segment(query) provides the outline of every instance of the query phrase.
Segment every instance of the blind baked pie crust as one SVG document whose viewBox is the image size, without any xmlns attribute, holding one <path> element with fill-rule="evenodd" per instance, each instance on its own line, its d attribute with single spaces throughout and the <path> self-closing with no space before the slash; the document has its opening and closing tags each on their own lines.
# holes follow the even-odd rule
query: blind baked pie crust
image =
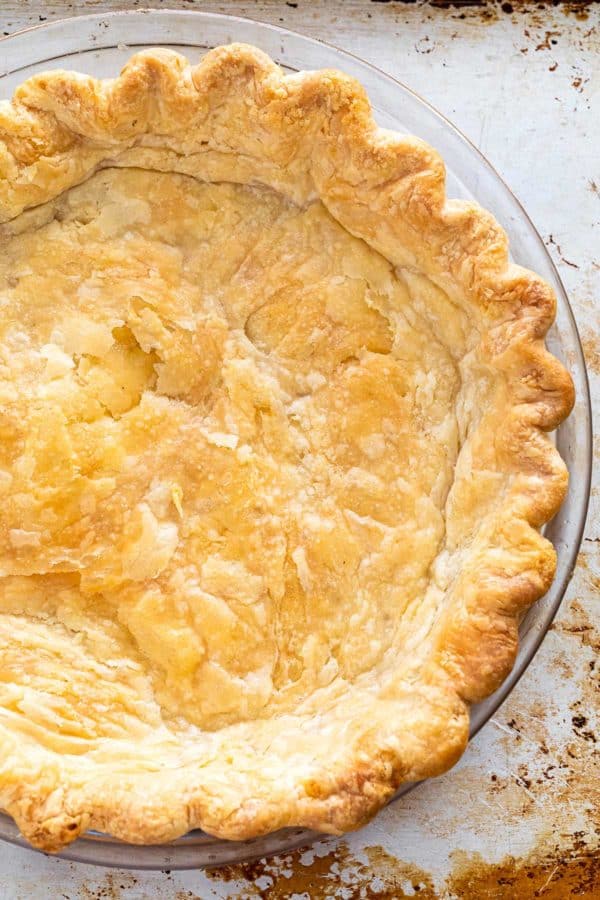
<svg viewBox="0 0 600 900">
<path fill-rule="evenodd" d="M 439 774 L 459 759 L 468 738 L 468 705 L 497 689 L 515 661 L 518 617 L 551 585 L 555 551 L 538 530 L 557 511 L 567 487 L 566 467 L 545 432 L 555 428 L 573 406 L 572 380 L 544 345 L 556 301 L 542 278 L 509 262 L 506 236 L 491 215 L 472 203 L 445 198 L 443 161 L 422 141 L 377 128 L 361 85 L 334 70 L 287 75 L 252 46 L 233 45 L 210 51 L 196 67 L 169 50 L 135 54 L 118 79 L 103 81 L 61 70 L 30 78 L 0 110 L 0 800 L 32 845 L 55 852 L 90 827 L 136 843 L 163 842 L 196 828 L 238 840 L 294 824 L 337 834 L 365 823 L 404 782 Z"/>
</svg>

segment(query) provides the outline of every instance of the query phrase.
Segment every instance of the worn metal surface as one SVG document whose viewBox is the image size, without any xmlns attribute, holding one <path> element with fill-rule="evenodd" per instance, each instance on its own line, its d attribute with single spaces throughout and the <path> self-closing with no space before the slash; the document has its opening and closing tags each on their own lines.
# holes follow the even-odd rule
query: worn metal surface
<svg viewBox="0 0 600 900">
<path fill-rule="evenodd" d="M 63 898 L 134 900 L 213 898 L 291 900 L 334 898 L 503 898 L 600 898 L 600 527 L 599 523 L 600 481 L 596 476 L 587 531 L 575 576 L 556 622 L 537 657 L 507 703 L 479 735 L 454 771 L 425 785 L 385 811 L 368 828 L 341 841 L 328 840 L 290 857 L 209 872 L 141 874 L 94 869 L 0 844 L 0 900 Z M 571 298 L 581 329 L 600 421 L 600 4 L 567 3 L 447 3 L 363 2 L 359 0 L 307 2 L 214 3 L 179 0 L 89 0 L 85 2 L 1 0 L 0 32 L 8 33 L 43 20 L 83 12 L 135 7 L 198 8 L 242 15 L 276 23 L 337 44 L 368 59 L 414 88 L 455 122 L 487 155 L 526 206 L 557 264 Z"/>
</svg>

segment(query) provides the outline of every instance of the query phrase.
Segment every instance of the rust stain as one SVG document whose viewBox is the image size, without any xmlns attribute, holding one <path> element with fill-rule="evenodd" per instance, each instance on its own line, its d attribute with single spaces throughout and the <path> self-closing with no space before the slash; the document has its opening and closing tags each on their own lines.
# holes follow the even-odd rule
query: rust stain
<svg viewBox="0 0 600 900">
<path fill-rule="evenodd" d="M 594 6 L 592 2 L 584 2 L 580 3 L 572 2 L 565 2 L 563 5 L 563 11 L 566 15 L 573 14 L 578 21 L 586 21 L 589 16 L 589 9 Z"/>
<path fill-rule="evenodd" d="M 496 863 L 486 862 L 479 854 L 456 851 L 452 854 L 452 869 L 443 885 L 436 887 L 431 875 L 419 868 L 396 859 L 381 847 L 369 847 L 364 850 L 366 861 L 358 859 L 343 842 L 322 856 L 315 856 L 312 862 L 303 864 L 301 851 L 270 861 L 266 860 L 211 870 L 206 873 L 215 881 L 245 883 L 235 896 L 235 900 L 289 900 L 300 895 L 315 900 L 331 900 L 342 896 L 352 900 L 400 900 L 407 897 L 417 897 L 421 900 L 446 900 L 450 898 L 462 898 L 475 900 L 532 900 L 541 896 L 546 900 L 565 900 L 569 897 L 597 900 L 600 888 L 600 856 L 591 852 L 582 836 L 578 834 L 573 839 L 569 848 L 556 847 L 549 854 L 521 859 L 509 856 Z M 184 893 L 176 900 L 192 900 L 193 894 Z"/>
<path fill-rule="evenodd" d="M 559 656 L 553 661 L 553 665 L 556 670 L 560 673 L 563 678 L 568 679 L 574 677 L 574 671 L 572 666 L 567 659 Z"/>
<path fill-rule="evenodd" d="M 104 878 L 93 887 L 86 885 L 82 885 L 79 896 L 84 900 L 120 900 L 123 891 L 127 891 L 131 890 L 137 886 L 138 882 L 137 878 L 133 875 L 125 874 L 121 872 L 115 873 L 109 871 L 104 876 Z"/>
<path fill-rule="evenodd" d="M 576 89 L 578 93 L 583 93 L 585 85 L 589 82 L 590 78 L 584 78 L 581 76 L 577 76 L 572 80 L 571 85 Z"/>
<path fill-rule="evenodd" d="M 523 861 L 508 857 L 500 863 L 493 864 L 487 863 L 477 854 L 466 854 L 458 850 L 453 856 L 455 867 L 447 882 L 447 887 L 451 896 L 481 900 L 532 900 L 541 896 L 546 900 L 566 900 L 570 898 L 597 900 L 600 888 L 600 856 L 570 855 L 563 851 L 539 861 Z"/>
<path fill-rule="evenodd" d="M 552 626 L 553 630 L 578 637 L 584 646 L 591 648 L 595 654 L 600 654 L 600 633 L 597 626 L 595 625 L 579 600 L 573 599 L 569 606 L 569 615 L 568 619 L 556 621 Z M 589 579 L 592 586 L 596 591 L 600 591 L 600 579 L 590 574 Z"/>
<path fill-rule="evenodd" d="M 466 21 L 472 24 L 490 25 L 498 22 L 507 14 L 515 21 L 517 15 L 527 16 L 537 24 L 547 24 L 551 16 L 555 25 L 558 14 L 564 17 L 573 15 L 580 22 L 588 19 L 588 9 L 592 4 L 592 0 L 559 4 L 556 0 L 492 0 L 424 0 L 418 4 L 415 0 L 371 0 L 371 3 L 394 10 L 402 9 L 406 13 L 412 8 L 416 15 L 427 16 L 429 11 L 439 14 L 448 14 L 452 19 Z"/>
<path fill-rule="evenodd" d="M 435 48 L 435 44 L 431 42 L 429 37 L 426 35 L 416 42 L 415 47 L 416 52 L 425 55 L 431 53 Z"/>
<path fill-rule="evenodd" d="M 358 900 L 399 900 L 406 897 L 417 897 L 421 900 L 437 900 L 438 896 L 430 875 L 417 867 L 396 859 L 381 847 L 369 847 L 364 850 L 365 859 L 361 860 L 352 853 L 345 842 L 341 841 L 322 856 L 315 854 L 311 862 L 306 864 L 301 861 L 307 851 L 297 851 L 284 857 L 247 863 L 208 870 L 206 874 L 215 881 L 246 883 L 234 900 L 249 900 L 254 897 L 263 900 L 288 900 L 299 895 L 308 896 L 312 900 L 326 900 L 343 896 Z"/>
<path fill-rule="evenodd" d="M 594 332 L 587 330 L 582 337 L 582 345 L 587 365 L 596 374 L 600 374 L 600 342 Z"/>
<path fill-rule="evenodd" d="M 560 2 L 556 0 L 486 0 L 387 0 L 370 0 L 381 16 L 385 9 L 390 15 L 398 17 L 403 16 L 408 24 L 408 16 L 420 19 L 423 25 L 433 20 L 453 20 L 470 28 L 470 38 L 474 39 L 479 34 L 483 39 L 488 26 L 493 26 L 509 17 L 513 25 L 524 24 L 523 34 L 528 40 L 530 47 L 518 48 L 523 55 L 531 51 L 548 51 L 563 40 L 583 51 L 595 49 L 597 45 L 595 24 L 584 31 L 580 23 L 586 22 L 598 7 L 594 0 L 583 0 L 579 2 Z M 470 26 L 487 26 L 478 31 Z M 424 52 L 419 45 L 416 50 Z M 372 18 L 372 13 L 367 13 L 368 18 Z"/>
<path fill-rule="evenodd" d="M 555 248 L 561 262 L 570 267 L 573 268 L 579 269 L 579 265 L 565 258 L 562 252 L 561 246 L 556 242 L 552 234 L 550 233 L 549 238 L 547 243 Z"/>
<path fill-rule="evenodd" d="M 595 0 L 584 0 L 560 3 L 556 0 L 494 0 L 430 0 L 417 8 L 428 8 L 449 11 L 454 19 L 466 20 L 483 24 L 490 24 L 500 21 L 502 14 L 511 16 L 514 22 L 517 16 L 527 17 L 531 23 L 540 27 L 548 24 L 551 16 L 553 28 L 558 25 L 558 18 L 572 17 L 581 22 L 588 21 L 590 9 L 594 8 Z M 371 0 L 374 2 L 416 6 L 415 0 Z M 554 34 L 546 34 L 542 49 L 550 49 L 545 46 L 545 41 L 552 41 Z M 559 31 L 555 36 L 559 36 Z"/>
<path fill-rule="evenodd" d="M 552 667 L 565 665 L 572 670 L 579 693 L 568 709 L 557 709 L 545 698 L 536 702 L 515 692 L 508 703 L 512 716 L 501 730 L 500 742 L 507 745 L 507 758 L 513 743 L 521 741 L 537 744 L 540 752 L 510 772 L 492 775 L 486 796 L 503 795 L 502 808 L 510 805 L 517 786 L 534 802 L 533 806 L 522 806 L 523 814 L 539 816 L 540 805 L 544 809 L 545 829 L 536 835 L 536 850 L 529 858 L 518 860 L 508 858 L 495 865 L 464 855 L 455 857 L 456 868 L 447 883 L 451 896 L 499 900 L 542 896 L 547 900 L 581 897 L 600 898 L 600 755 L 597 748 L 598 735 L 595 730 L 599 706 L 600 681 L 596 669 L 596 658 L 600 650 L 600 633 L 586 607 L 586 601 L 574 599 L 561 619 L 554 624 L 553 631 L 566 638 L 563 652 L 553 654 Z M 587 560 L 582 553 L 578 571 L 587 599 L 595 603 L 600 585 L 592 570 L 594 551 Z M 576 825 L 575 814 L 582 816 L 587 831 L 569 833 Z M 556 736 L 547 726 L 550 719 L 564 723 Z"/>
<path fill-rule="evenodd" d="M 597 669 L 597 660 L 600 653 L 600 633 L 580 603 L 575 600 L 571 605 L 571 617 L 563 626 L 565 634 L 573 635 L 580 640 L 582 645 L 592 651 L 587 660 L 585 676 L 580 681 L 580 697 L 571 704 L 571 726 L 578 739 L 587 743 L 592 755 L 589 761 L 592 773 L 596 775 L 595 787 L 592 796 L 596 798 L 596 812 L 598 829 L 600 832 L 600 791 L 597 786 L 600 781 L 600 757 L 596 746 L 600 739 L 600 731 L 596 731 L 600 723 L 598 716 L 600 709 L 600 669 Z M 600 579 L 590 576 L 591 582 L 596 585 L 597 592 Z"/>
<path fill-rule="evenodd" d="M 597 5 L 596 0 L 574 0 L 567 2 L 556 0 L 371 0 L 370 6 L 373 13 L 359 8 L 361 4 L 349 4 L 348 16 L 372 18 L 374 14 L 411 15 L 430 21 L 436 16 L 446 16 L 452 19 L 466 21 L 471 24 L 491 25 L 509 17 L 515 23 L 522 19 L 541 28 L 560 28 L 568 23 L 571 34 L 579 33 L 579 24 L 587 21 Z M 42 16 L 32 11 L 26 18 L 27 24 L 38 24 L 47 20 L 63 16 L 67 3 L 63 0 L 46 0 Z M 283 2 L 279 10 L 276 0 L 262 4 L 266 11 L 272 10 L 273 20 L 284 23 L 284 16 L 275 17 L 275 13 L 290 10 L 288 14 L 295 18 L 311 5 L 306 2 Z M 198 0 L 170 0 L 171 9 L 187 9 L 198 4 Z M 144 0 L 143 7 L 153 9 L 162 8 L 164 0 Z M 107 10 L 126 5 L 115 0 L 103 0 Z M 82 5 L 97 6 L 101 0 L 88 0 Z M 327 4 L 322 0 L 319 6 L 326 8 Z M 139 6 L 137 0 L 132 0 L 133 6 Z M 595 31 L 593 27 L 583 38 Z M 240 4 L 242 14 L 244 4 Z M 6 22 L 9 27 L 14 23 Z"/>
<path fill-rule="evenodd" d="M 554 30 L 546 30 L 545 33 L 544 40 L 539 43 L 535 48 L 536 51 L 547 50 L 551 49 L 551 45 L 556 45 L 558 42 L 557 38 L 560 37 L 560 31 Z"/>
</svg>

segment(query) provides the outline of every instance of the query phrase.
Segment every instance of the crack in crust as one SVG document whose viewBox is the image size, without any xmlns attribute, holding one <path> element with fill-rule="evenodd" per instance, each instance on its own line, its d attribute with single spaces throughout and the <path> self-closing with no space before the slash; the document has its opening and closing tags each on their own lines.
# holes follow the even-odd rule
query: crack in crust
<svg viewBox="0 0 600 900">
<path fill-rule="evenodd" d="M 557 427 L 574 404 L 571 379 L 544 346 L 544 337 L 555 315 L 553 291 L 540 277 L 509 262 L 506 236 L 491 215 L 472 203 L 446 199 L 442 159 L 422 141 L 377 129 L 364 90 L 352 79 L 332 70 L 286 76 L 261 51 L 240 44 L 211 50 L 196 67 L 170 51 L 154 50 L 136 54 L 116 80 L 101 81 L 73 73 L 53 72 L 30 79 L 18 89 L 12 102 L 0 105 L 0 220 L 8 223 L 29 208 L 45 203 L 104 167 L 138 167 L 190 175 L 202 181 L 266 185 L 301 205 L 318 198 L 345 229 L 368 243 L 397 267 L 424 274 L 470 315 L 482 341 L 471 349 L 483 377 L 495 382 L 484 409 L 463 394 L 465 434 L 471 450 L 447 499 L 447 516 L 471 506 L 478 528 L 448 527 L 444 551 L 432 575 L 445 599 L 428 638 L 430 651 L 411 690 L 390 680 L 377 695 L 357 699 L 355 714 L 361 721 L 338 740 L 332 760 L 306 758 L 284 764 L 264 748 L 248 759 L 234 729 L 220 745 L 216 739 L 204 763 L 159 764 L 137 770 L 132 762 L 106 767 L 106 761 L 75 780 L 66 759 L 22 760 L 8 729 L 2 728 L 3 765 L 0 771 L 0 800 L 33 845 L 54 852 L 88 828 L 101 829 L 130 842 L 164 842 L 197 827 L 227 839 L 247 839 L 291 824 L 336 833 L 362 826 L 405 781 L 436 775 L 453 765 L 466 747 L 469 704 L 493 692 L 511 669 L 517 648 L 517 623 L 522 612 L 548 589 L 555 571 L 554 550 L 537 530 L 555 514 L 567 489 L 566 467 L 544 433 Z M 469 500 L 469 472 L 499 472 L 505 486 L 501 505 L 488 512 L 477 497 Z M 221 763 L 231 745 L 240 763 Z M 324 728 L 336 728 L 335 712 Z"/>
</svg>

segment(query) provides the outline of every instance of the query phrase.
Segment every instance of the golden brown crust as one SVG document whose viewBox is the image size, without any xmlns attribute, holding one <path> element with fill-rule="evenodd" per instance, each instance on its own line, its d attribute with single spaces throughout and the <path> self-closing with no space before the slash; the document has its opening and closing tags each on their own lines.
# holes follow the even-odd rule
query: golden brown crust
<svg viewBox="0 0 600 900">
<path fill-rule="evenodd" d="M 9 222 L 26 209 L 47 202 L 104 166 L 139 167 L 186 174 L 203 181 L 267 185 L 301 204 L 318 197 L 340 224 L 408 273 L 422 273 L 470 316 L 478 340 L 467 347 L 461 362 L 466 378 L 460 398 L 463 453 L 446 504 L 447 531 L 432 581 L 444 600 L 429 637 L 431 650 L 412 693 L 388 678 L 358 724 L 344 731 L 343 745 L 329 762 L 266 757 L 224 769 L 218 762 L 230 744 L 215 742 L 215 756 L 196 768 L 192 763 L 157 771 L 137 770 L 131 761 L 73 774 L 68 762 L 48 756 L 25 759 L 3 725 L 0 801 L 35 847 L 57 851 L 87 828 L 101 829 L 130 842 L 166 841 L 197 827 L 229 839 L 249 838 L 283 826 L 298 825 L 336 833 L 361 826 L 404 782 L 438 774 L 453 764 L 463 751 L 468 735 L 467 704 L 488 695 L 502 682 L 515 660 L 518 616 L 548 589 L 554 573 L 554 550 L 537 530 L 555 514 L 565 494 L 568 473 L 545 432 L 556 427 L 572 409 L 573 391 L 570 377 L 543 344 L 554 315 L 553 292 L 538 276 L 509 262 L 505 233 L 490 215 L 472 203 L 445 199 L 443 162 L 420 140 L 378 130 L 363 90 L 354 80 L 332 71 L 285 76 L 261 51 L 240 44 L 212 50 L 197 66 L 166 50 L 137 53 L 115 81 L 103 81 L 59 71 L 30 78 L 0 110 L 0 221 Z M 497 477 L 503 484 L 501 503 L 491 488 L 487 507 L 479 495 Z M 488 387 L 470 389 L 477 375 Z M 227 742 L 237 741 L 234 725 Z"/>
</svg>

